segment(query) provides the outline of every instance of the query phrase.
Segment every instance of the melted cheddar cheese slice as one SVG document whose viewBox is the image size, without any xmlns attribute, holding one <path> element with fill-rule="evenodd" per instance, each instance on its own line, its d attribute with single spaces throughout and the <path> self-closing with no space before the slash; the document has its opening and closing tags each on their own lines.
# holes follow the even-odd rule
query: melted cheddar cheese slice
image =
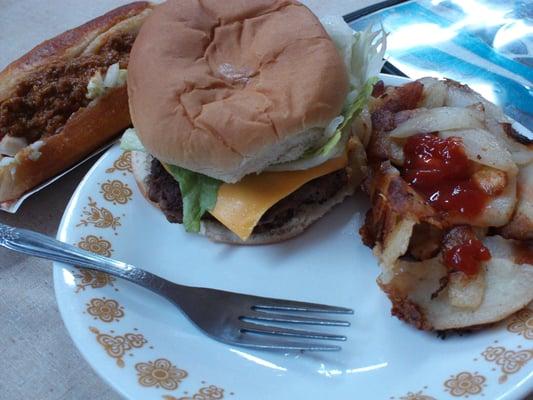
<svg viewBox="0 0 533 400">
<path fill-rule="evenodd" d="M 307 170 L 276 172 L 265 172 L 258 175 L 248 175 L 236 184 L 222 184 L 219 189 L 216 205 L 210 213 L 227 228 L 237 235 L 240 239 L 245 240 L 250 236 L 254 228 L 265 212 L 275 204 L 308 182 L 322 176 L 329 174 L 346 166 L 348 161 L 346 155 L 344 155 Z"/>
</svg>

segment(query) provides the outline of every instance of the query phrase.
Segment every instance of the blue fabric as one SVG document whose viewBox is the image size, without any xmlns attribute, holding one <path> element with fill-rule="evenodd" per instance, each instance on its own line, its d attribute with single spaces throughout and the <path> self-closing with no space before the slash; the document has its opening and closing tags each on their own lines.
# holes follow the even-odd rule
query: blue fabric
<svg viewBox="0 0 533 400">
<path fill-rule="evenodd" d="M 504 108 L 506 113 L 533 131 L 533 54 L 528 54 L 528 49 L 533 49 L 533 34 L 519 36 L 521 32 L 533 32 L 533 24 L 529 10 L 533 7 L 533 0 L 521 1 L 496 1 L 472 0 L 467 1 L 455 0 L 440 1 L 421 0 L 411 1 L 386 9 L 352 22 L 352 28 L 358 30 L 364 29 L 371 24 L 382 24 L 389 35 L 389 44 L 386 56 L 391 63 L 412 78 L 427 76 L 447 77 L 466 83 L 492 101 Z M 499 41 L 506 44 L 495 49 L 492 45 Z"/>
</svg>

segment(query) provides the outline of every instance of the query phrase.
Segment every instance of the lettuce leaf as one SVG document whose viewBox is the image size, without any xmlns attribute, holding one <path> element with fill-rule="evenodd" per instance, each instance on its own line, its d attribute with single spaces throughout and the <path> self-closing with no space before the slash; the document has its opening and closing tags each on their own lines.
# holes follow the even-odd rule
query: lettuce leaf
<svg viewBox="0 0 533 400">
<path fill-rule="evenodd" d="M 120 148 L 125 151 L 136 151 L 147 152 L 140 140 L 134 128 L 128 128 L 123 134 L 120 140 Z"/>
<path fill-rule="evenodd" d="M 343 121 L 337 128 L 334 135 L 320 148 L 314 151 L 314 155 L 329 155 L 341 141 L 347 127 L 349 128 L 355 119 L 367 104 L 373 89 L 373 87 L 379 78 L 375 77 L 368 80 L 353 102 L 348 106 L 347 110 L 343 112 Z"/>
<path fill-rule="evenodd" d="M 182 196 L 183 208 L 183 224 L 187 232 L 199 233 L 200 229 L 200 221 L 205 212 L 214 209 L 217 200 L 218 190 L 222 182 L 213 178 L 173 165 L 164 163 L 163 166 L 174 178 L 178 182 Z M 134 129 L 131 128 L 125 131 L 121 139 L 120 147 L 126 151 L 137 151 L 146 152 Z"/>
<path fill-rule="evenodd" d="M 338 16 L 327 16 L 321 19 L 321 23 L 335 44 L 345 64 L 349 76 L 350 90 L 345 105 L 345 109 L 353 102 L 368 80 L 373 77 L 378 76 L 384 63 L 384 56 L 386 49 L 387 35 L 383 28 L 375 30 L 373 26 L 368 27 L 365 31 L 356 32 L 352 30 L 342 17 Z"/>
<path fill-rule="evenodd" d="M 305 170 L 321 164 L 332 158 L 339 156 L 345 150 L 345 146 L 349 136 L 349 129 L 354 120 L 361 112 L 367 104 L 373 89 L 374 84 L 379 80 L 375 77 L 368 80 L 352 103 L 346 109 L 342 115 L 333 120 L 335 123 L 335 131 L 323 145 L 317 148 L 307 150 L 302 157 L 297 160 L 275 165 L 268 168 L 269 171 Z"/>
<path fill-rule="evenodd" d="M 310 168 L 321 164 L 330 159 L 338 156 L 344 151 L 349 135 L 349 128 L 355 119 L 366 106 L 370 97 L 374 85 L 378 80 L 378 76 L 384 63 L 383 57 L 386 49 L 386 34 L 383 28 L 374 31 L 372 26 L 361 32 L 354 32 L 341 16 L 329 16 L 320 20 L 322 24 L 335 44 L 345 64 L 348 73 L 350 88 L 344 103 L 342 113 L 333 119 L 325 130 L 324 135 L 325 141 L 320 146 L 308 150 L 297 160 L 271 166 L 266 170 L 273 171 L 301 170 Z"/>
<path fill-rule="evenodd" d="M 217 201 L 218 190 L 222 182 L 216 179 L 173 165 L 168 164 L 164 164 L 165 169 L 170 173 L 179 184 L 182 197 L 183 207 L 183 224 L 187 232 L 193 232 L 198 233 L 200 230 L 200 221 L 205 212 L 214 209 Z"/>
</svg>

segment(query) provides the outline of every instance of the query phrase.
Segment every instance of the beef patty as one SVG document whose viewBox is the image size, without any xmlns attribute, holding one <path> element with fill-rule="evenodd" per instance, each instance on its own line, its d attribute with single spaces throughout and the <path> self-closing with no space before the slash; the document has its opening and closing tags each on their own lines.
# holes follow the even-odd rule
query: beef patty
<svg viewBox="0 0 533 400">
<path fill-rule="evenodd" d="M 307 183 L 294 192 L 277 203 L 266 212 L 255 227 L 252 233 L 259 234 L 283 226 L 286 222 L 295 216 L 306 205 L 323 203 L 332 197 L 347 184 L 349 178 L 346 170 L 342 169 L 315 179 Z M 154 158 L 151 165 L 151 172 L 148 178 L 148 196 L 150 200 L 156 203 L 166 216 L 169 222 L 176 223 L 183 223 L 183 209 L 181 193 L 178 182 L 167 172 L 158 160 Z M 214 219 L 210 214 L 205 213 L 202 219 Z"/>
</svg>

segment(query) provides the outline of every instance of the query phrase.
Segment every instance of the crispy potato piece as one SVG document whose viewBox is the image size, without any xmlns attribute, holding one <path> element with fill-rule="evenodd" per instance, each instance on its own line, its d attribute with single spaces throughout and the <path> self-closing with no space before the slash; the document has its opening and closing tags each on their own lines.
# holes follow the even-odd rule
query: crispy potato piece
<svg viewBox="0 0 533 400">
<path fill-rule="evenodd" d="M 410 239 L 408 254 L 419 261 L 428 259 L 436 256 L 440 249 L 443 237 L 443 233 L 442 229 L 439 229 L 433 225 L 424 222 L 414 226 L 413 233 Z"/>
<path fill-rule="evenodd" d="M 510 222 L 502 228 L 501 233 L 503 237 L 524 240 L 533 240 L 533 163 L 532 163 L 520 169 L 518 180 L 518 202 L 513 216 Z"/>
<path fill-rule="evenodd" d="M 383 270 L 377 282 L 392 301 L 392 314 L 420 329 L 429 330 L 457 329 L 495 322 L 502 319 L 533 301 L 533 250 L 522 242 L 507 240 L 500 236 L 485 237 L 498 231 L 508 238 L 533 239 L 533 146 L 530 140 L 516 134 L 499 108 L 465 86 L 453 81 L 425 78 L 417 82 L 424 86 L 411 85 L 407 88 L 386 88 L 384 94 L 371 103 L 372 134 L 367 149 L 370 173 L 365 183 L 365 189 L 370 196 L 372 206 L 360 231 L 364 242 L 372 248 Z M 467 157 L 474 163 L 472 178 L 485 193 L 491 197 L 478 216 L 467 218 L 459 213 L 438 213 L 401 178 L 401 168 L 404 162 L 403 146 L 407 137 L 419 133 L 435 133 L 444 138 L 458 137 L 462 140 Z M 453 245 L 453 235 L 442 236 L 445 229 L 451 229 L 459 240 L 461 233 L 480 238 L 493 257 L 482 265 L 481 272 L 474 276 L 450 270 L 443 264 L 440 254 L 447 245 Z M 405 102 L 400 101 L 402 94 L 406 96 Z M 457 230 L 456 225 L 466 225 Z"/>
<path fill-rule="evenodd" d="M 400 177 L 399 171 L 388 162 L 383 162 L 378 169 L 372 172 L 368 180 L 371 185 L 366 188 L 371 197 L 372 207 L 367 214 L 366 221 L 360 232 L 365 243 L 374 249 L 374 253 L 384 268 L 392 268 L 399 257 L 407 252 L 414 225 L 422 220 L 433 217 L 434 213 L 431 207 L 424 203 L 423 199 Z"/>
<path fill-rule="evenodd" d="M 487 166 L 507 172 L 510 176 L 516 176 L 518 169 L 510 153 L 506 148 L 501 146 L 499 142 L 487 131 L 483 129 L 466 129 L 464 130 L 452 130 L 439 132 L 439 136 L 443 138 L 457 137 L 461 138 L 466 156 L 472 161 L 479 164 Z"/>
<path fill-rule="evenodd" d="M 445 131 L 460 129 L 469 129 L 482 128 L 484 115 L 483 113 L 473 109 L 456 107 L 439 107 L 418 112 L 413 114 L 410 118 L 399 124 L 390 132 L 390 136 L 397 139 L 404 138 L 421 133 L 427 133 Z"/>
<path fill-rule="evenodd" d="M 458 307 L 452 303 L 459 304 L 468 297 L 461 299 L 453 293 L 454 301 L 450 300 L 449 287 L 445 288 L 435 299 L 431 296 L 441 287 L 441 279 L 447 277 L 447 270 L 438 257 L 419 262 L 399 261 L 393 274 L 383 272 L 378 279 L 378 283 L 387 294 L 393 304 L 393 314 L 420 329 L 427 330 L 445 330 L 492 323 L 503 319 L 522 308 L 533 300 L 533 265 L 516 263 L 513 256 L 513 243 L 498 236 L 484 238 L 483 243 L 490 250 L 492 257 L 485 267 L 485 292 L 479 307 L 474 309 Z"/>
<path fill-rule="evenodd" d="M 462 308 L 474 310 L 480 307 L 484 296 L 486 286 L 485 279 L 485 271 L 483 270 L 474 277 L 469 277 L 462 273 L 458 272 L 450 274 L 447 288 L 449 301 L 452 306 Z"/>
</svg>

